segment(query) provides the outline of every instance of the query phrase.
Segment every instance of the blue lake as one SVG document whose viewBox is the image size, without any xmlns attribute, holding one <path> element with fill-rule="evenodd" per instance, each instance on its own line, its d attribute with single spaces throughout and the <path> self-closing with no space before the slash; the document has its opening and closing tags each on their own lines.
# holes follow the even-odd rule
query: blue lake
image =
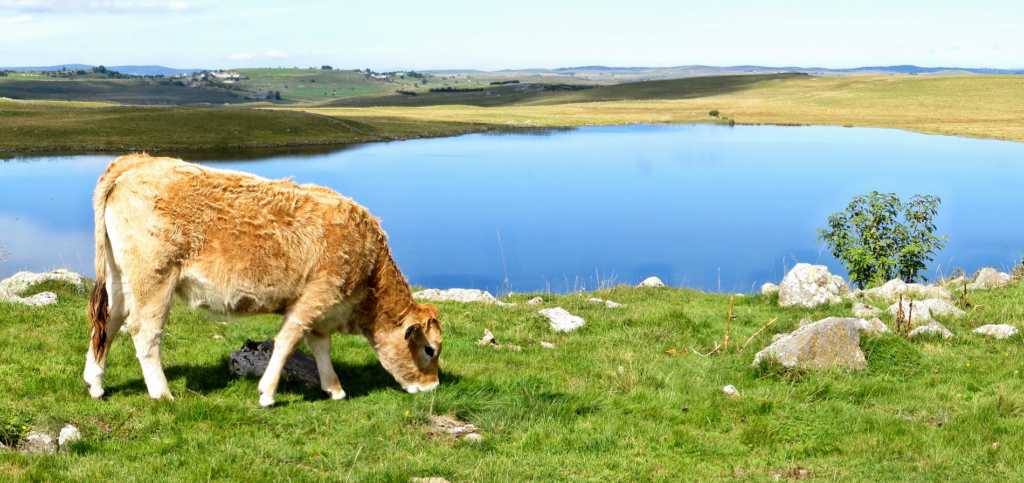
<svg viewBox="0 0 1024 483">
<path fill-rule="evenodd" d="M 543 134 L 482 135 L 361 145 L 334 150 L 296 150 L 175 154 L 185 160 L 330 187 L 366 206 L 381 219 L 400 267 L 414 285 L 439 288 L 462 287 L 500 291 L 565 291 L 594 288 L 603 282 L 633 283 L 657 275 L 668 284 L 725 292 L 750 292 L 768 280 L 777 283 L 795 262 L 819 262 L 845 277 L 847 273 L 815 239 L 814 230 L 825 226 L 828 215 L 844 209 L 852 197 L 875 190 L 896 193 L 904 200 L 917 193 L 941 196 L 936 232 L 950 237 L 926 276 L 958 266 L 970 272 L 987 265 L 1007 270 L 1024 254 L 1024 227 L 1017 214 L 1024 205 L 1024 144 L 926 135 L 894 130 L 827 127 L 648 125 L 588 128 Z M 69 269 L 93 276 L 93 246 L 91 196 L 96 180 L 115 154 L 0 158 L 0 241 L 11 255 L 0 267 L 5 277 L 19 270 Z"/>
</svg>

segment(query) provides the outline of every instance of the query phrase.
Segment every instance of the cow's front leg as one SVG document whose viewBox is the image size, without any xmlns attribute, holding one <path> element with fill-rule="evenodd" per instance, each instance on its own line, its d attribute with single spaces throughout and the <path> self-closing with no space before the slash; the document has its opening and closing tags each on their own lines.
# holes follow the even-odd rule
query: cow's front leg
<svg viewBox="0 0 1024 483">
<path fill-rule="evenodd" d="M 316 361 L 322 389 L 330 395 L 333 400 L 341 400 L 347 396 L 341 386 L 331 361 L 330 354 L 332 341 L 330 335 L 323 336 L 311 331 L 306 337 L 306 342 L 313 354 Z"/>
<path fill-rule="evenodd" d="M 263 408 L 273 406 L 275 402 L 274 398 L 284 364 L 294 352 L 298 345 L 308 332 L 308 328 L 296 318 L 290 314 L 287 315 L 280 331 L 275 338 L 274 348 L 269 362 L 258 386 L 260 396 L 259 403 Z"/>
</svg>

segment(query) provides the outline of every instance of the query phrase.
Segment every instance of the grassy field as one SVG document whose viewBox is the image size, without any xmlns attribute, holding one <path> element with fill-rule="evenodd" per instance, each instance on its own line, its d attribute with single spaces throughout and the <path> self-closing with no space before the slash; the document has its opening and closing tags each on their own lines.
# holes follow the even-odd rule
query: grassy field
<svg viewBox="0 0 1024 483">
<path fill-rule="evenodd" d="M 788 74 L 757 76 L 720 76 L 618 84 L 577 91 L 552 90 L 551 85 L 526 84 L 486 87 L 484 92 L 424 92 L 412 97 L 390 92 L 397 84 L 369 81 L 356 72 L 291 69 L 261 69 L 267 86 L 289 82 L 289 93 L 296 76 L 333 76 L 364 93 L 326 102 L 295 104 L 283 90 L 280 104 L 262 102 L 236 108 L 192 106 L 157 109 L 51 100 L 22 103 L 0 100 L 0 151 L 75 149 L 116 150 L 139 149 L 201 149 L 344 143 L 453 135 L 501 128 L 556 127 L 651 123 L 717 123 L 856 126 L 905 129 L 925 133 L 1024 141 L 1024 76 L 973 76 L 917 77 L 910 76 L 822 77 Z M 311 100 L 323 98 L 321 84 L 339 93 L 345 91 L 327 80 L 296 88 Z M 56 109 L 45 104 L 58 102 L 58 107 L 101 107 L 93 109 Z M 431 78 L 428 88 L 447 81 L 451 87 L 452 79 Z M 39 81 L 45 83 L 76 84 L 80 81 Z M 203 92 L 194 88 L 165 87 L 185 91 Z M 719 110 L 721 117 L 709 117 L 710 110 Z M 321 116 L 296 116 L 300 112 Z"/>
<path fill-rule="evenodd" d="M 32 100 L 77 101 L 112 103 L 133 105 L 219 104 L 229 104 L 245 102 L 246 93 L 217 88 L 205 88 L 199 89 L 168 85 L 162 85 L 156 81 L 149 81 L 114 79 L 73 80 L 40 78 L 27 80 L 22 77 L 0 77 L 0 97 Z"/>
<path fill-rule="evenodd" d="M 393 91 L 404 85 L 412 85 L 412 80 L 405 81 L 399 80 L 395 83 L 368 80 L 364 74 L 346 70 L 292 69 L 239 69 L 231 71 L 250 78 L 241 84 L 252 91 L 264 93 L 270 90 L 281 92 L 282 99 L 309 102 L 318 102 L 333 98 L 365 95 L 385 91 Z"/>
<path fill-rule="evenodd" d="M 587 319 L 587 325 L 571 333 L 554 333 L 532 306 L 502 307 L 455 303 L 440 303 L 445 335 L 441 386 L 434 392 L 413 396 L 404 393 L 376 361 L 372 350 L 362 338 L 336 336 L 332 359 L 350 399 L 339 403 L 295 383 L 283 383 L 276 407 L 265 411 L 257 406 L 256 381 L 236 378 L 226 368 L 226 356 L 248 339 L 272 338 L 280 322 L 276 316 L 237 320 L 228 324 L 175 304 L 165 334 L 163 360 L 175 401 L 150 401 L 130 342 L 123 338 L 113 347 L 107 374 L 108 399 L 93 402 L 80 381 L 88 335 L 84 296 L 52 284 L 29 291 L 58 290 L 60 304 L 36 309 L 0 303 L 0 429 L 7 444 L 33 430 L 54 433 L 69 421 L 81 428 L 85 439 L 66 454 L 33 457 L 0 452 L 0 479 L 8 481 L 181 481 L 212 480 L 407 481 L 411 477 L 442 476 L 452 481 L 765 481 L 809 479 L 835 481 L 1003 481 L 1016 479 L 1024 462 L 1024 398 L 1020 391 L 1023 356 L 1020 334 L 1001 342 L 968 333 L 971 328 L 988 323 L 1024 324 L 1024 286 L 971 294 L 976 307 L 960 320 L 941 320 L 958 335 L 950 341 L 908 341 L 893 335 L 862 340 L 869 367 L 864 371 L 784 371 L 750 366 L 753 356 L 776 333 L 794 329 L 800 319 L 849 314 L 851 302 L 815 310 L 778 308 L 775 296 L 736 297 L 730 351 L 710 357 L 697 356 L 722 338 L 730 297 L 687 290 L 618 288 L 580 295 L 544 295 L 543 307 L 561 306 Z M 452 440 L 429 424 L 435 415 L 448 415 L 479 426 L 483 441 Z M 503 349 L 474 345 L 486 328 L 494 332 Z M 611 310 L 584 300 L 592 295 L 628 304 Z M 741 352 L 735 350 L 769 320 L 780 318 Z M 721 393 L 727 383 L 739 388 L 740 398 Z M 540 341 L 554 342 L 555 349 L 542 349 Z M 532 293 L 512 299 L 523 303 Z"/>
<path fill-rule="evenodd" d="M 537 94 L 511 105 L 488 107 L 439 103 L 435 106 L 415 107 L 386 106 L 369 108 L 310 108 L 311 112 L 357 120 L 389 119 L 410 122 L 458 121 L 496 125 L 571 126 L 647 123 L 722 122 L 726 118 L 743 124 L 825 125 L 895 128 L 927 133 L 1020 141 L 1024 141 L 1024 88 L 1024 76 L 960 76 L 938 77 L 883 76 L 863 77 L 818 77 L 785 74 L 766 76 L 721 76 L 621 84 L 580 91 Z M 723 118 L 710 118 L 707 113 L 717 109 Z"/>
</svg>

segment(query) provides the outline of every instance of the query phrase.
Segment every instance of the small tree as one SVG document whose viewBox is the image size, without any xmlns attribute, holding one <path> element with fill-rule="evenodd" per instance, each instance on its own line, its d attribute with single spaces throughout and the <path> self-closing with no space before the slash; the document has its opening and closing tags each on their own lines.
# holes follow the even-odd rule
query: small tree
<svg viewBox="0 0 1024 483">
<path fill-rule="evenodd" d="M 334 69 L 330 66 L 328 65 L 324 65 L 320 68 L 323 70 L 332 70 Z"/>
<path fill-rule="evenodd" d="M 909 202 L 904 204 L 894 193 L 880 193 L 876 191 L 869 194 L 855 197 L 845 211 L 832 214 L 828 220 L 829 228 L 816 230 L 818 242 L 825 241 L 834 257 L 843 261 L 850 274 L 851 281 L 863 289 L 866 283 L 879 283 L 898 277 L 909 283 L 919 277 L 919 273 L 927 271 L 926 262 L 931 262 L 936 251 L 941 250 L 948 238 L 933 235 L 936 228 L 933 220 L 942 199 L 929 195 L 914 195 Z"/>
<path fill-rule="evenodd" d="M 714 117 L 718 117 L 719 115 L 719 111 L 717 110 L 712 110 L 709 112 L 709 116 Z"/>
<path fill-rule="evenodd" d="M 281 100 L 280 91 L 275 91 L 274 94 L 274 99 L 277 100 Z"/>
</svg>

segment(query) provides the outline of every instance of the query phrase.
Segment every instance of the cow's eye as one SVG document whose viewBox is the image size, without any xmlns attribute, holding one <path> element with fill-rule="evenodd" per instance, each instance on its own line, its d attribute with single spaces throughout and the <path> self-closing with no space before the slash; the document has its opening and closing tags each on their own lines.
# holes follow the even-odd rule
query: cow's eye
<svg viewBox="0 0 1024 483">
<path fill-rule="evenodd" d="M 434 356 L 435 352 L 433 348 L 429 346 L 424 347 L 424 351 L 427 356 L 432 358 Z"/>
</svg>

